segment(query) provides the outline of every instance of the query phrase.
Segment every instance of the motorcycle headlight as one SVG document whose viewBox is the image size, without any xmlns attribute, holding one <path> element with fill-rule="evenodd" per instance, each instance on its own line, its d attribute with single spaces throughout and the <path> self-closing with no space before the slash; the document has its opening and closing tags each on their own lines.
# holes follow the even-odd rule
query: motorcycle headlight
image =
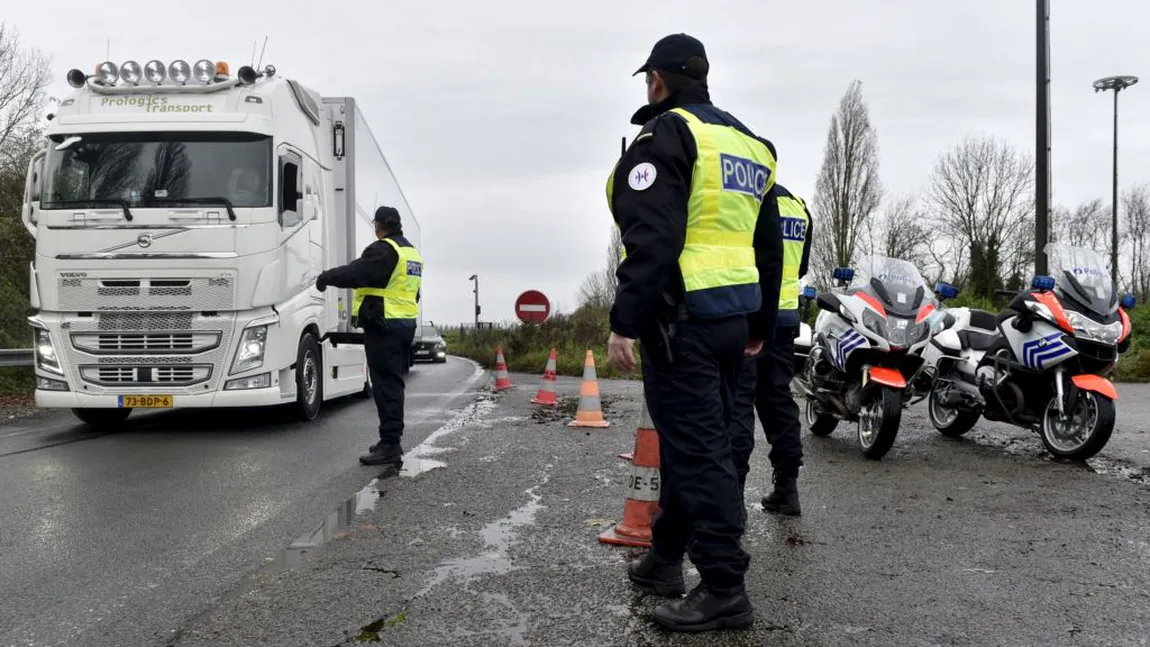
<svg viewBox="0 0 1150 647">
<path fill-rule="evenodd" d="M 887 328 L 887 320 L 876 313 L 872 310 L 867 309 L 863 311 L 862 323 L 870 331 L 883 338 L 888 337 Z"/>
<path fill-rule="evenodd" d="M 42 328 L 34 328 L 34 344 L 37 368 L 54 374 L 63 375 L 59 362 L 49 331 Z"/>
<path fill-rule="evenodd" d="M 910 319 L 898 318 L 888 319 L 888 339 L 892 345 L 899 347 L 905 347 L 909 346 L 912 340 L 912 331 L 917 328 Z"/>
<path fill-rule="evenodd" d="M 1113 346 L 1117 344 L 1122 332 L 1122 321 L 1116 321 L 1110 324 L 1101 324 L 1091 320 L 1081 313 L 1074 311 L 1067 311 L 1067 317 L 1075 332 L 1075 336 L 1081 338 Z"/>
<path fill-rule="evenodd" d="M 262 366 L 265 354 L 268 325 L 258 325 L 245 328 L 231 369 L 232 374 L 248 371 Z"/>
</svg>

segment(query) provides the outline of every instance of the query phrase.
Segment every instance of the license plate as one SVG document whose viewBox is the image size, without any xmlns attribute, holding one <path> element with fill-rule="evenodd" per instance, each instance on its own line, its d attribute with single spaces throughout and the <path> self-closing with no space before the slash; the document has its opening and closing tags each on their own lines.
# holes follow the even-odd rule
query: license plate
<svg viewBox="0 0 1150 647">
<path fill-rule="evenodd" d="M 119 398 L 119 408 L 169 408 L 173 407 L 173 396 L 169 395 L 121 395 Z"/>
</svg>

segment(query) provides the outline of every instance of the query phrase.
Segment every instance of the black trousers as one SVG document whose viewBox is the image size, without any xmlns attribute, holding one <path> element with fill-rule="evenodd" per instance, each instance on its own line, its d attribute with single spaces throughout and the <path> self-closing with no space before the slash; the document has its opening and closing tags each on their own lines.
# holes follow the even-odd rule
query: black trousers
<svg viewBox="0 0 1150 647">
<path fill-rule="evenodd" d="M 740 544 L 745 525 L 729 430 L 737 380 L 747 336 L 746 319 L 741 316 L 718 320 L 688 320 L 680 322 L 667 344 L 674 361 L 660 360 L 661 350 L 645 339 L 641 345 L 645 398 L 658 435 L 661 465 L 660 511 L 652 521 L 653 551 L 662 560 L 677 561 L 687 554 L 700 573 L 704 584 L 721 595 L 741 590 L 750 559 Z"/>
<path fill-rule="evenodd" d="M 740 487 L 744 486 L 749 468 L 749 460 L 754 448 L 754 434 L 756 409 L 771 448 L 769 458 L 773 468 L 784 475 L 797 476 L 799 468 L 803 465 L 800 412 L 789 386 L 794 376 L 794 348 L 795 326 L 776 327 L 774 338 L 766 341 L 761 355 L 757 358 L 745 357 L 739 381 L 731 424 L 731 434 Z"/>
<path fill-rule="evenodd" d="M 385 332 L 372 328 L 364 328 L 364 343 L 374 400 L 378 411 L 380 441 L 385 444 L 399 444 L 404 430 L 404 400 L 405 384 L 404 373 L 409 364 L 410 353 L 415 330 L 410 327 L 400 327 L 393 325 Z"/>
</svg>

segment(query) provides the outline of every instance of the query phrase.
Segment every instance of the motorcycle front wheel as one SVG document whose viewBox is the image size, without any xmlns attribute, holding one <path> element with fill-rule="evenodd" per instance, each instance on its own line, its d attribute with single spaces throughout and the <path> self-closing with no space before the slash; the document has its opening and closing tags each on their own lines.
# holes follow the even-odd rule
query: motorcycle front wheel
<svg viewBox="0 0 1150 647">
<path fill-rule="evenodd" d="M 1111 400 L 1091 391 L 1080 391 L 1077 401 L 1065 420 L 1060 417 L 1056 398 L 1051 398 L 1046 407 L 1043 417 L 1041 431 L 1042 441 L 1048 452 L 1057 457 L 1075 460 L 1084 460 L 1094 456 L 1105 446 L 1112 434 L 1116 417 L 1115 403 Z"/>
<path fill-rule="evenodd" d="M 858 441 L 863 454 L 867 458 L 875 460 L 881 459 L 893 446 L 900 424 L 902 408 L 901 394 L 898 390 L 887 387 L 872 389 L 866 396 L 858 419 Z"/>
</svg>

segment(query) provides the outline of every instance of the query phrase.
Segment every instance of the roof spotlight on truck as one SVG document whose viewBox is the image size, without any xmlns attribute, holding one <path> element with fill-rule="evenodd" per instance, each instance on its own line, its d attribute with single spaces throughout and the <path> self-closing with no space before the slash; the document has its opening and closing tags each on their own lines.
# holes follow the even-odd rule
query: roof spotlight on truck
<svg viewBox="0 0 1150 647">
<path fill-rule="evenodd" d="M 166 68 L 162 61 L 153 59 L 146 64 L 144 70 L 145 78 L 154 85 L 160 85 L 166 78 Z"/>
<path fill-rule="evenodd" d="M 124 62 L 120 67 L 120 79 L 133 86 L 138 85 L 142 77 L 142 69 L 139 63 L 133 60 L 129 60 Z"/>
<path fill-rule="evenodd" d="M 119 69 L 116 64 L 110 61 L 106 61 L 96 66 L 96 77 L 103 85 L 113 85 L 119 80 Z"/>
</svg>

